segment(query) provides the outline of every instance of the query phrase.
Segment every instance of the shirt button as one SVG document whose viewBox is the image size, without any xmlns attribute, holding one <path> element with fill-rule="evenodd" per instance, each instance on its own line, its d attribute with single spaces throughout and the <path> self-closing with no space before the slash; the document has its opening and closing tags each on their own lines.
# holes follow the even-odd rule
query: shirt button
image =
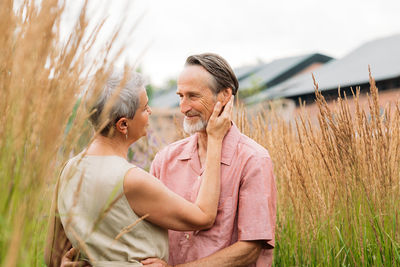
<svg viewBox="0 0 400 267">
<path fill-rule="evenodd" d="M 184 235 L 186 239 L 190 239 L 188 238 L 190 237 L 189 234 L 186 234 Z"/>
<path fill-rule="evenodd" d="M 201 178 L 201 176 L 198 176 L 197 179 L 200 180 Z"/>
</svg>

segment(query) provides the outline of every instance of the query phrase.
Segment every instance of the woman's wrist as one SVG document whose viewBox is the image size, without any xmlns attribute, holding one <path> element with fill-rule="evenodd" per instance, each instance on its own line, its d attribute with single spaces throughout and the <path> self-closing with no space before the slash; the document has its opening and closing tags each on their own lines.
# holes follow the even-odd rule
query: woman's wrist
<svg viewBox="0 0 400 267">
<path fill-rule="evenodd" d="M 212 135 L 210 136 L 209 134 L 208 138 L 208 142 L 217 143 L 221 143 L 221 145 L 224 138 L 224 136 L 220 137 L 221 136 L 212 136 Z"/>
<path fill-rule="evenodd" d="M 207 146 L 207 150 L 211 150 L 216 151 L 222 150 L 222 139 L 218 140 L 219 139 L 211 139 L 213 140 L 208 140 Z"/>
</svg>

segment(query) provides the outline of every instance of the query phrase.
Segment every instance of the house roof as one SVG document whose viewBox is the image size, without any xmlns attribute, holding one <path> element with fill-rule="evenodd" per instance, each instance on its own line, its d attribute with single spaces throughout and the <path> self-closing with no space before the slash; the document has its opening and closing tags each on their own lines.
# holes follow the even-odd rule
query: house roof
<svg viewBox="0 0 400 267">
<path fill-rule="evenodd" d="M 400 76 L 400 34 L 367 42 L 340 59 L 330 61 L 314 71 L 314 75 L 319 85 L 321 91 L 336 89 L 340 87 L 358 86 L 369 82 L 368 67 L 370 65 L 372 74 L 376 81 L 384 80 Z M 246 99 L 246 103 L 253 103 L 268 99 L 299 96 L 309 94 L 314 92 L 314 88 L 312 78 L 310 73 L 306 73 L 294 77 L 282 83 L 261 92 Z"/>
<path fill-rule="evenodd" d="M 244 79 L 261 68 L 266 63 L 259 63 L 261 64 L 254 65 L 244 66 L 237 68 L 234 69 L 234 72 L 236 76 L 239 81 Z"/>
<path fill-rule="evenodd" d="M 151 105 L 152 107 L 163 108 L 170 108 L 179 106 L 179 98 L 176 93 L 176 87 L 173 87 L 161 93 L 156 96 L 153 97 L 151 101 Z"/>
<path fill-rule="evenodd" d="M 271 62 L 262 64 L 253 68 L 251 73 L 246 75 L 243 79 L 239 79 L 239 87 L 241 91 L 244 90 L 254 88 L 255 86 L 259 86 L 263 88 L 273 86 L 291 77 L 305 68 L 314 63 L 318 62 L 325 63 L 333 58 L 327 56 L 316 53 L 311 53 L 313 54 L 309 54 L 284 58 L 278 59 Z M 242 73 L 246 70 L 239 69 L 237 75 Z M 248 72 L 251 69 L 247 68 Z"/>
</svg>

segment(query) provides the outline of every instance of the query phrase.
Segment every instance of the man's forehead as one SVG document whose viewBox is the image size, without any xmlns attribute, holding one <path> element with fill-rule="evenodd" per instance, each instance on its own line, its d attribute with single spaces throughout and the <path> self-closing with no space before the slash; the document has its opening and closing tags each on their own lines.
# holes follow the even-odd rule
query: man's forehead
<svg viewBox="0 0 400 267">
<path fill-rule="evenodd" d="M 207 86 L 189 86 L 181 85 L 181 86 L 178 84 L 176 92 L 176 94 L 196 94 L 201 95 L 212 94 L 212 93 L 211 89 Z"/>
<path fill-rule="evenodd" d="M 198 65 L 191 65 L 189 66 L 185 66 L 184 68 L 178 77 L 177 82 L 179 83 L 196 82 L 209 83 L 213 78 L 211 74 L 203 67 Z"/>
<path fill-rule="evenodd" d="M 201 66 L 193 65 L 195 66 L 186 66 L 180 74 L 177 81 L 177 94 L 186 93 L 203 93 L 201 94 L 212 92 L 210 85 L 212 77 L 210 73 L 209 73 Z"/>
</svg>

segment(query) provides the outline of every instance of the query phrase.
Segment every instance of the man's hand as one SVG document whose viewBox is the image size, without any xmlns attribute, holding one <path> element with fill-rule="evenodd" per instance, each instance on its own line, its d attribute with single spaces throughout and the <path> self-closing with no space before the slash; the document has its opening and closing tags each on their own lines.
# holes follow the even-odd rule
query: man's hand
<svg viewBox="0 0 400 267">
<path fill-rule="evenodd" d="M 84 261 L 74 261 L 74 259 L 78 254 L 78 250 L 74 248 L 71 248 L 62 258 L 61 264 L 60 267 L 90 267 L 91 265 Z"/>
<path fill-rule="evenodd" d="M 156 258 L 149 258 L 142 261 L 141 262 L 144 266 L 153 267 L 174 267 L 169 265 L 166 262 L 160 259 Z"/>
<path fill-rule="evenodd" d="M 255 240 L 257 241 L 238 241 L 230 246 L 222 249 L 209 256 L 192 261 L 181 264 L 175 265 L 178 267 L 205 267 L 203 266 L 212 267 L 232 267 L 247 266 L 256 262 L 259 256 L 262 249 L 263 245 L 262 241 Z"/>
</svg>

